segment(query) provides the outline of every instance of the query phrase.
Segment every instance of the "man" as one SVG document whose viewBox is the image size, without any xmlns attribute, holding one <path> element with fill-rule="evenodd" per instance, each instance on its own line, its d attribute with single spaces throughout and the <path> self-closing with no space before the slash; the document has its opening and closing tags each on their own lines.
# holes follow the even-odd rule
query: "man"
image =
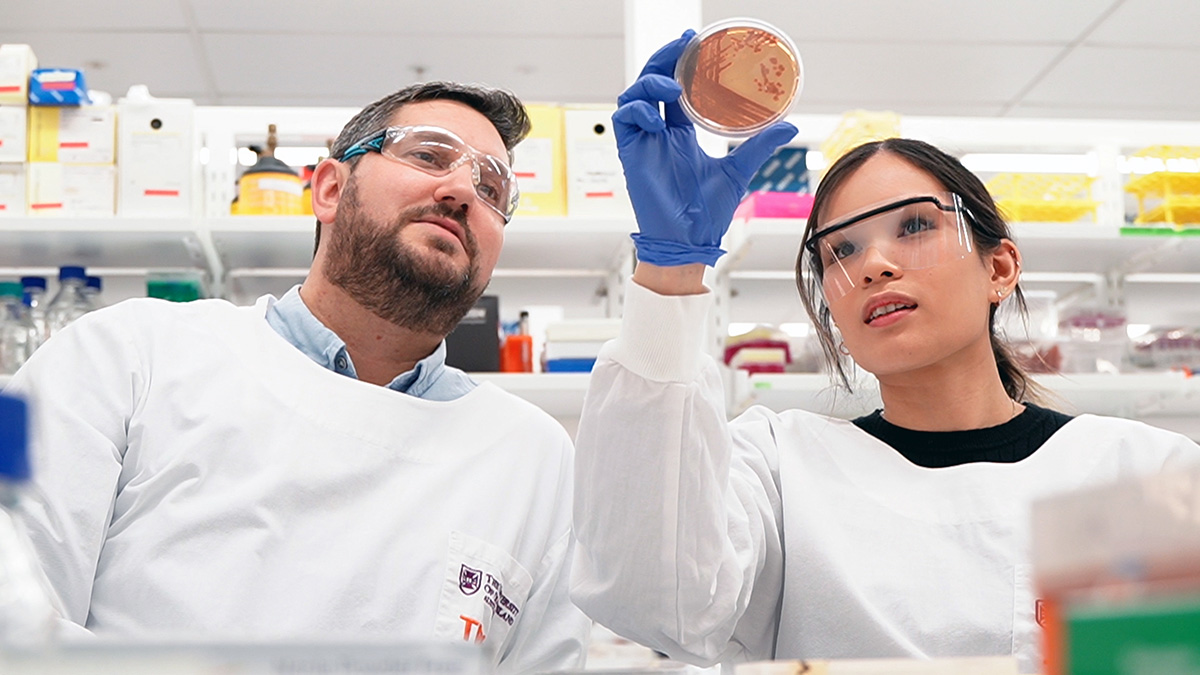
<svg viewBox="0 0 1200 675">
<path fill-rule="evenodd" d="M 36 498 L 23 512 L 39 555 L 68 620 L 98 635 L 124 637 L 453 639 L 480 642 L 492 649 L 499 672 L 530 672 L 580 667 L 590 622 L 567 599 L 572 461 L 569 437 L 553 419 L 528 403 L 445 365 L 445 338 L 489 283 L 518 194 L 508 159 L 530 126 L 521 103 L 505 92 L 446 83 L 417 84 L 371 104 L 349 122 L 311 179 L 319 239 L 309 277 L 278 300 L 269 296 L 244 309 L 216 299 L 181 305 L 135 299 L 86 315 L 41 348 L 8 387 L 32 401 Z"/>
</svg>

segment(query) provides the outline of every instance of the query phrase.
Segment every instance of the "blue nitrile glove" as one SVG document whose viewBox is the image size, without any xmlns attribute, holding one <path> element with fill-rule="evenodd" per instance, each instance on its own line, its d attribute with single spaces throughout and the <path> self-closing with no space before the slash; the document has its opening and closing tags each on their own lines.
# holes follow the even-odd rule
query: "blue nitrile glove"
<svg viewBox="0 0 1200 675">
<path fill-rule="evenodd" d="M 698 145 L 694 127 L 677 100 L 683 91 L 673 77 L 676 61 L 696 32 L 689 30 L 651 56 L 638 79 L 618 99 L 619 108 L 612 117 L 619 153 L 640 232 L 633 235 L 638 260 L 661 266 L 676 266 L 694 263 L 713 265 L 724 252 L 719 246 L 751 178 L 772 153 L 798 133 L 793 125 L 783 122 L 770 126 L 722 158 L 709 157 Z M 659 111 L 659 102 L 664 105 L 665 117 Z"/>
</svg>

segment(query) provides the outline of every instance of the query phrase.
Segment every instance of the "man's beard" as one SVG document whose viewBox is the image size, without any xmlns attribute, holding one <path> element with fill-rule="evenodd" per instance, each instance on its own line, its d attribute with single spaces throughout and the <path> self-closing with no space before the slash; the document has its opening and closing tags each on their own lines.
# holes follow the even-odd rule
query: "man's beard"
<svg viewBox="0 0 1200 675">
<path fill-rule="evenodd" d="M 372 313 L 393 324 L 409 330 L 445 335 L 452 331 L 484 290 L 483 284 L 478 287 L 477 243 L 467 225 L 465 213 L 444 204 L 409 209 L 401 213 L 394 223 L 386 225 L 374 222 L 362 213 L 355 184 L 351 181 L 341 199 L 333 227 L 328 229 L 327 277 L 332 284 L 340 288 Z M 399 238 L 399 231 L 415 220 L 431 216 L 452 219 L 463 228 L 464 247 L 469 261 L 465 272 L 457 271 L 449 260 L 428 259 Z M 450 255 L 456 247 L 448 242 L 434 240 L 431 246 Z"/>
</svg>

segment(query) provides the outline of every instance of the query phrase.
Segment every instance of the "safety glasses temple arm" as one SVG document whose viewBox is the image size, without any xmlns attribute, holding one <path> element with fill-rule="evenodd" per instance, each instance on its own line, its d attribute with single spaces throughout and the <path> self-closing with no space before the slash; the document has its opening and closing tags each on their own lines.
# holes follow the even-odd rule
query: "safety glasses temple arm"
<svg viewBox="0 0 1200 675">
<path fill-rule="evenodd" d="M 360 155 L 364 155 L 372 151 L 381 152 L 382 146 L 387 134 L 386 128 L 375 134 L 352 145 L 343 152 L 339 160 L 343 162 Z"/>
</svg>

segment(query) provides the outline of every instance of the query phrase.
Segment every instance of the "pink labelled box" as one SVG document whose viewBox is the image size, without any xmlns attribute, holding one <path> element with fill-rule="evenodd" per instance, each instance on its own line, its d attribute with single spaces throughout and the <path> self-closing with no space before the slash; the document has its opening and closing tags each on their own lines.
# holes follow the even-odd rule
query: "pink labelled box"
<svg viewBox="0 0 1200 675">
<path fill-rule="evenodd" d="M 806 193 L 784 192 L 753 192 L 743 199 L 735 212 L 735 217 L 748 218 L 807 218 L 811 212 L 813 201 L 813 195 Z"/>
</svg>

